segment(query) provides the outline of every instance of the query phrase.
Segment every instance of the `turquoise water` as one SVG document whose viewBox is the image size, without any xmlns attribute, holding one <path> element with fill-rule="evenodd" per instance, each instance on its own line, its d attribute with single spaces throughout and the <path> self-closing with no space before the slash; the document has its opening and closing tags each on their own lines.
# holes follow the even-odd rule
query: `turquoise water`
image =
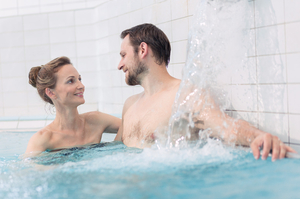
<svg viewBox="0 0 300 199">
<path fill-rule="evenodd" d="M 300 176 L 299 159 L 285 159 L 274 162 L 269 158 L 265 161 L 255 160 L 249 150 L 243 148 L 235 149 L 223 146 L 219 141 L 209 140 L 206 144 L 200 146 L 194 145 L 184 149 L 143 149 L 130 148 L 118 142 L 110 143 L 101 143 L 96 146 L 84 148 L 77 148 L 55 152 L 45 152 L 40 157 L 23 159 L 19 157 L 22 153 L 4 155 L 2 147 L 0 153 L 0 198 L 123 198 L 267 198 L 299 198 Z M 11 140 L 7 134 L 6 139 Z"/>
</svg>

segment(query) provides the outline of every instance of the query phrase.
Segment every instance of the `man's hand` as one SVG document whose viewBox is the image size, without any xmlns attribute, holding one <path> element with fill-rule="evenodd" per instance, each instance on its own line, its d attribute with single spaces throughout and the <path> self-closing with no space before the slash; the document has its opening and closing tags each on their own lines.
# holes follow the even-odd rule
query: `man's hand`
<svg viewBox="0 0 300 199">
<path fill-rule="evenodd" d="M 277 136 L 274 136 L 268 133 L 264 133 L 256 137 L 253 141 L 250 146 L 253 152 L 254 157 L 257 159 L 259 159 L 260 155 L 260 150 L 261 146 L 263 148 L 262 157 L 263 160 L 267 159 L 268 155 L 270 152 L 271 149 L 272 151 L 272 161 L 275 161 L 276 159 L 280 159 L 285 157 L 287 152 L 289 152 L 298 153 L 290 147 L 285 145 Z"/>
</svg>

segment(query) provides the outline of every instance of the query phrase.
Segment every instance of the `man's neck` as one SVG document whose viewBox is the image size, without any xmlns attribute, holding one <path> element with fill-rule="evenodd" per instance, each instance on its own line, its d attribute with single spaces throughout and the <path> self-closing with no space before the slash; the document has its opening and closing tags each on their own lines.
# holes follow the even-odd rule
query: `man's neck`
<svg viewBox="0 0 300 199">
<path fill-rule="evenodd" d="M 177 78 L 172 77 L 168 72 L 165 65 L 152 65 L 154 66 L 150 66 L 149 69 L 148 74 L 144 77 L 143 78 L 141 82 L 141 86 L 144 88 L 145 96 L 150 96 L 159 92 L 170 86 L 176 79 Z"/>
</svg>

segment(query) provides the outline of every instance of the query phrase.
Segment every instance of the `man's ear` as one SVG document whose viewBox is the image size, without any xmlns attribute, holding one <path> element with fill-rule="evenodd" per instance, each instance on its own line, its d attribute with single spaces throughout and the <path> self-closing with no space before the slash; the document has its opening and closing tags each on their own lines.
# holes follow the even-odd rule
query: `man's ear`
<svg viewBox="0 0 300 199">
<path fill-rule="evenodd" d="M 56 96 L 52 90 L 52 89 L 49 88 L 45 88 L 45 92 L 47 96 L 51 99 L 56 99 Z"/>
<path fill-rule="evenodd" d="M 149 48 L 147 44 L 148 43 L 142 42 L 141 43 L 139 47 L 140 53 L 141 58 L 145 58 L 147 56 L 148 52 L 149 49 L 147 48 Z"/>
</svg>

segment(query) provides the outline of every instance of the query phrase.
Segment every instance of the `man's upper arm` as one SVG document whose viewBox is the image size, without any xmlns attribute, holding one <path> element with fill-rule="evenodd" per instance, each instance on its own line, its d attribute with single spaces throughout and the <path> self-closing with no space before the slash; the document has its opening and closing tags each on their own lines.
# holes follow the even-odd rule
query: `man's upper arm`
<svg viewBox="0 0 300 199">
<path fill-rule="evenodd" d="M 127 111 L 137 100 L 140 94 L 135 95 L 130 97 L 125 101 L 122 113 L 122 120 L 121 125 L 116 136 L 114 140 L 117 141 L 122 141 L 123 130 L 123 126 L 125 121 L 124 120 L 124 116 Z"/>
</svg>

